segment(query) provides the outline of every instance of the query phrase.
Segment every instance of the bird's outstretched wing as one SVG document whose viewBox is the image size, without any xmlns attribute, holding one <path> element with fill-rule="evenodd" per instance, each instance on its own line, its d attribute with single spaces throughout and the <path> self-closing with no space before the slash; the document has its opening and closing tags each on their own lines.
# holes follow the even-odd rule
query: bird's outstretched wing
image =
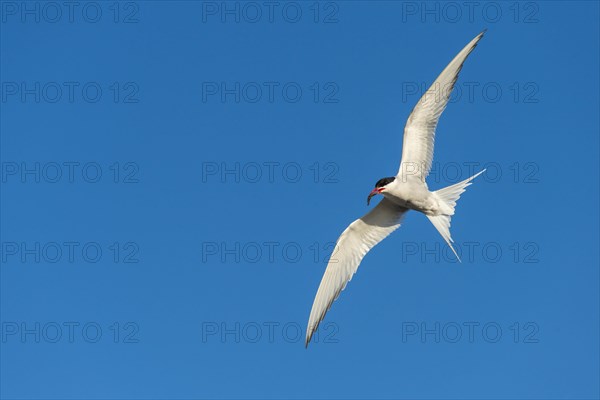
<svg viewBox="0 0 600 400">
<path fill-rule="evenodd" d="M 398 176 L 406 177 L 413 176 L 424 182 L 431 168 L 434 150 L 435 131 L 440 117 L 447 105 L 449 98 L 465 60 L 475 47 L 484 34 L 484 30 L 463 48 L 441 73 L 435 81 L 420 99 L 408 119 L 404 131 L 402 155 Z"/>
<path fill-rule="evenodd" d="M 308 323 L 306 334 L 306 347 L 310 341 L 312 336 L 328 310 L 357 270 L 360 263 L 366 253 L 400 226 L 400 222 L 407 209 L 396 205 L 385 197 L 378 205 L 365 215 L 351 223 L 339 238 L 330 259 L 314 300 Z"/>
</svg>

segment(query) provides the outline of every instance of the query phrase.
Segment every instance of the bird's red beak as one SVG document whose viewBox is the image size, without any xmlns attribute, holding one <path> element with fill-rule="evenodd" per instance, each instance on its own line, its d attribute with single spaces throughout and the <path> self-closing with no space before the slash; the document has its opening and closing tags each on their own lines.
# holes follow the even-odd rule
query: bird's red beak
<svg viewBox="0 0 600 400">
<path fill-rule="evenodd" d="M 381 193 L 385 188 L 381 187 L 382 188 L 376 188 L 371 191 L 368 197 L 367 201 L 367 205 L 371 204 L 370 203 L 371 198 L 376 195 Z"/>
</svg>

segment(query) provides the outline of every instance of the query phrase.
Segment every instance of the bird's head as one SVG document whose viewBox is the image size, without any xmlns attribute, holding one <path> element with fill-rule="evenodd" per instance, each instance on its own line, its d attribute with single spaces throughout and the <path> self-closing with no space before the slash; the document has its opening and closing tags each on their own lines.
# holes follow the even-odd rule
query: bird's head
<svg viewBox="0 0 600 400">
<path fill-rule="evenodd" d="M 367 204 L 369 205 L 372 197 L 378 194 L 381 194 L 387 188 L 389 184 L 395 180 L 395 177 L 388 177 L 380 179 L 376 182 L 375 187 L 370 193 L 367 200 Z"/>
</svg>

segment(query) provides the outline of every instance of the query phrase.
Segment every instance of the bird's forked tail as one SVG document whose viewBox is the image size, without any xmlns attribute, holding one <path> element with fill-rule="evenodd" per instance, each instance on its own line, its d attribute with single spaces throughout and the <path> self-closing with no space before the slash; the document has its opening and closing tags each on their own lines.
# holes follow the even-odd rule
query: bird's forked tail
<svg viewBox="0 0 600 400">
<path fill-rule="evenodd" d="M 465 180 L 450 186 L 441 189 L 434 192 L 440 201 L 446 206 L 442 214 L 432 216 L 426 215 L 441 235 L 452 250 L 460 262 L 460 258 L 452 245 L 453 241 L 450 234 L 451 218 L 454 215 L 456 203 L 460 197 L 462 193 L 464 193 L 467 187 L 472 184 L 471 181 L 484 172 L 485 172 L 485 169 Z"/>
</svg>

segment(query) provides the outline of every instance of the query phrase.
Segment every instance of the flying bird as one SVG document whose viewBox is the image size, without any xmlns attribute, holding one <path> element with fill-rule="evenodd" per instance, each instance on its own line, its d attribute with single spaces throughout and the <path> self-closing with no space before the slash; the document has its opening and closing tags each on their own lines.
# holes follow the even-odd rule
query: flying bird
<svg viewBox="0 0 600 400">
<path fill-rule="evenodd" d="M 471 181 L 485 171 L 484 170 L 463 181 L 433 192 L 429 190 L 425 180 L 432 166 L 435 132 L 438 121 L 448 102 L 451 93 L 466 59 L 484 35 L 485 29 L 466 45 L 445 68 L 431 86 L 423 95 L 412 111 L 405 126 L 400 166 L 396 176 L 383 178 L 377 181 L 374 188 L 367 197 L 367 206 L 373 196 L 380 194 L 384 198 L 372 210 L 349 225 L 337 241 L 314 300 L 307 327 L 305 346 L 307 346 L 326 313 L 357 270 L 366 253 L 398 228 L 407 211 L 414 210 L 421 212 L 430 220 L 459 260 L 459 256 L 452 245 L 453 241 L 450 232 L 451 217 L 454 216 L 456 203 Z"/>
</svg>

